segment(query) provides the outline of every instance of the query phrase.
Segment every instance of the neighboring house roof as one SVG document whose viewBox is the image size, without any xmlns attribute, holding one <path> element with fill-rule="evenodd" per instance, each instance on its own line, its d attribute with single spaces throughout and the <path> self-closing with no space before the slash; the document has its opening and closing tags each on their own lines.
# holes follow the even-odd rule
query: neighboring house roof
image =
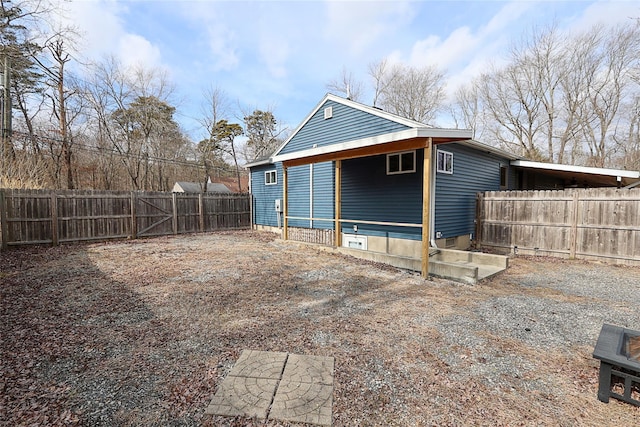
<svg viewBox="0 0 640 427">
<path fill-rule="evenodd" d="M 567 179 L 567 180 L 574 179 L 580 181 L 587 179 L 592 182 L 591 186 L 615 186 L 619 183 L 623 186 L 634 184 L 640 179 L 640 171 L 635 171 L 614 169 L 590 167 L 559 164 L 536 162 L 524 160 L 515 160 L 510 162 L 512 166 L 531 170 L 535 170 Z"/>
<path fill-rule="evenodd" d="M 222 177 L 216 178 L 216 182 L 225 185 L 231 192 L 238 193 L 243 193 L 248 192 L 249 188 L 249 178 L 247 174 L 242 174 L 240 178 L 240 185 L 238 185 L 237 177 Z"/>
<path fill-rule="evenodd" d="M 203 191 L 203 184 L 194 182 L 176 182 L 173 187 L 172 192 L 199 193 Z M 223 184 L 219 183 L 207 183 L 207 192 L 215 192 L 219 193 L 221 192 L 228 193 L 232 191 Z"/>
</svg>

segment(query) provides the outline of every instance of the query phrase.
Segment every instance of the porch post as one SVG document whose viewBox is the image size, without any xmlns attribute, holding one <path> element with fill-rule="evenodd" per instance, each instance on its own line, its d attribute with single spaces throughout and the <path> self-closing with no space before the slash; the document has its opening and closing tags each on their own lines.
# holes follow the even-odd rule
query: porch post
<svg viewBox="0 0 640 427">
<path fill-rule="evenodd" d="M 288 240 L 288 187 L 287 170 L 287 166 L 283 165 L 283 198 L 282 202 L 283 204 L 282 208 L 283 212 L 283 240 Z"/>
<path fill-rule="evenodd" d="M 430 227 L 430 213 L 431 185 L 430 180 L 431 172 L 432 138 L 430 137 L 426 139 L 426 144 L 424 150 L 423 177 L 423 193 L 422 216 L 422 246 L 421 269 L 421 276 L 425 278 L 429 277 L 429 255 Z"/>
<path fill-rule="evenodd" d="M 336 160 L 335 163 L 335 215 L 334 238 L 334 242 L 336 247 L 342 247 L 341 228 L 340 220 L 341 218 L 341 160 Z"/>
</svg>

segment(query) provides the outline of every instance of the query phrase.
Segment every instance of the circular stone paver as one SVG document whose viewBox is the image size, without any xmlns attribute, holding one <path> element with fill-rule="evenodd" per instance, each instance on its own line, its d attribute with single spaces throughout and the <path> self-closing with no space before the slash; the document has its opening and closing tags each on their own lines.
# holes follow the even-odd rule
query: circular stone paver
<svg viewBox="0 0 640 427">
<path fill-rule="evenodd" d="M 269 418 L 279 420 L 309 423 L 330 426 L 332 422 L 332 404 L 333 386 L 320 384 L 306 383 L 295 381 L 288 381 L 282 380 L 279 385 L 269 414 Z"/>
<path fill-rule="evenodd" d="M 227 377 L 220 385 L 210 404 L 205 413 L 210 414 L 229 416 L 244 416 L 265 418 L 278 384 L 278 380 L 270 379 L 243 377 Z"/>
<path fill-rule="evenodd" d="M 279 380 L 281 377 L 285 363 L 287 359 L 287 353 L 281 352 L 273 352 L 250 350 L 244 350 L 236 363 L 228 375 L 236 377 L 246 377 L 272 379 Z"/>
</svg>

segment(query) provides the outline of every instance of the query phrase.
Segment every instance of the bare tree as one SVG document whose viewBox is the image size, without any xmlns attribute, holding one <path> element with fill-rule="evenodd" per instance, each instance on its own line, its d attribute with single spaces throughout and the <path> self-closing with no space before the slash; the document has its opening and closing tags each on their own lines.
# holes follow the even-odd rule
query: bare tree
<svg viewBox="0 0 640 427">
<path fill-rule="evenodd" d="M 197 149 L 200 161 L 204 169 L 203 191 L 207 192 L 207 184 L 214 171 L 219 171 L 221 167 L 224 163 L 220 157 L 220 152 L 216 149 L 216 145 L 209 143 L 215 132 L 216 126 L 221 120 L 227 120 L 230 110 L 230 102 L 226 94 L 221 88 L 214 86 L 210 86 L 204 93 L 204 101 L 201 108 L 202 112 L 199 122 L 206 131 L 207 137 L 197 145 Z"/>
<path fill-rule="evenodd" d="M 130 179 L 131 186 L 136 189 L 168 190 L 169 184 L 169 177 L 165 168 L 167 161 L 178 160 L 184 157 L 183 153 L 188 144 L 174 118 L 175 108 L 167 101 L 172 91 L 172 85 L 167 81 L 166 74 L 158 70 L 140 68 L 126 69 L 113 58 L 93 66 L 93 79 L 85 92 L 91 102 L 92 118 L 95 124 L 98 149 L 116 154 Z"/>
<path fill-rule="evenodd" d="M 627 25 L 615 28 L 604 35 L 601 27 L 595 27 L 591 30 L 600 34 L 598 49 L 591 51 L 588 57 L 586 79 L 586 103 L 582 110 L 580 126 L 590 154 L 589 164 L 594 166 L 603 167 L 612 154 L 610 145 L 612 126 L 617 115 L 621 104 L 631 81 L 633 66 L 638 64 L 638 53 L 640 49 L 640 24 L 631 26 Z"/>
<path fill-rule="evenodd" d="M 428 123 L 434 120 L 443 103 L 445 95 L 444 90 L 445 86 L 444 73 L 434 66 L 419 68 L 398 64 L 389 68 L 384 60 L 375 65 L 371 66 L 370 72 L 374 80 L 375 88 L 374 105 L 379 106 L 387 111 L 423 123 Z"/>
<path fill-rule="evenodd" d="M 563 34 L 554 26 L 534 30 L 511 48 L 507 65 L 501 68 L 493 67 L 471 84 L 470 88 L 478 88 L 476 93 L 468 87 L 457 94 L 453 107 L 456 121 L 468 123 L 470 117 L 482 117 L 493 143 L 520 153 L 532 159 L 563 163 L 568 160 L 602 167 L 612 158 L 617 148 L 613 141 L 614 131 L 622 128 L 617 123 L 621 120 L 620 105 L 629 105 L 638 89 L 632 86 L 632 70 L 637 66 L 640 35 L 637 24 L 611 28 L 598 26 L 578 35 Z M 580 158 L 583 148 L 588 151 L 588 159 Z M 630 118 L 625 121 L 625 126 L 632 122 Z"/>
<path fill-rule="evenodd" d="M 453 103 L 449 107 L 449 111 L 454 121 L 455 128 L 471 129 L 473 133 L 472 139 L 478 139 L 482 138 L 485 127 L 484 113 L 482 106 L 482 101 L 479 95 L 479 91 L 476 82 L 472 82 L 460 87 L 456 90 Z"/>
<path fill-rule="evenodd" d="M 530 90 L 530 82 L 523 76 L 522 71 L 517 65 L 511 65 L 501 70 L 493 68 L 478 80 L 478 87 L 488 121 L 488 130 L 498 144 L 510 150 L 520 152 L 531 159 L 542 160 L 543 156 L 536 142 L 540 130 L 539 119 L 541 108 L 540 98 Z"/>
<path fill-rule="evenodd" d="M 345 95 L 343 96 L 349 99 L 358 102 L 362 102 L 364 90 L 364 87 L 361 81 L 356 80 L 352 72 L 349 71 L 343 66 L 340 77 L 331 80 L 326 86 L 330 93 Z"/>
</svg>

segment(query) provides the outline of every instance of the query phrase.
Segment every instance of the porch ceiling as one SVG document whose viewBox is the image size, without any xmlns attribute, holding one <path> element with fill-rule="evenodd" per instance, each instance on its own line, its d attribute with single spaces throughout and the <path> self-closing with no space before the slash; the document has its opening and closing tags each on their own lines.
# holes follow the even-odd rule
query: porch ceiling
<svg viewBox="0 0 640 427">
<path fill-rule="evenodd" d="M 322 162 L 372 156 L 376 155 L 423 148 L 427 146 L 428 138 L 432 138 L 432 144 L 441 144 L 451 142 L 469 140 L 472 131 L 464 130 L 421 128 L 416 128 L 369 138 L 324 146 L 276 156 L 272 159 L 274 162 L 281 161 L 285 167 L 289 167 Z"/>
</svg>

